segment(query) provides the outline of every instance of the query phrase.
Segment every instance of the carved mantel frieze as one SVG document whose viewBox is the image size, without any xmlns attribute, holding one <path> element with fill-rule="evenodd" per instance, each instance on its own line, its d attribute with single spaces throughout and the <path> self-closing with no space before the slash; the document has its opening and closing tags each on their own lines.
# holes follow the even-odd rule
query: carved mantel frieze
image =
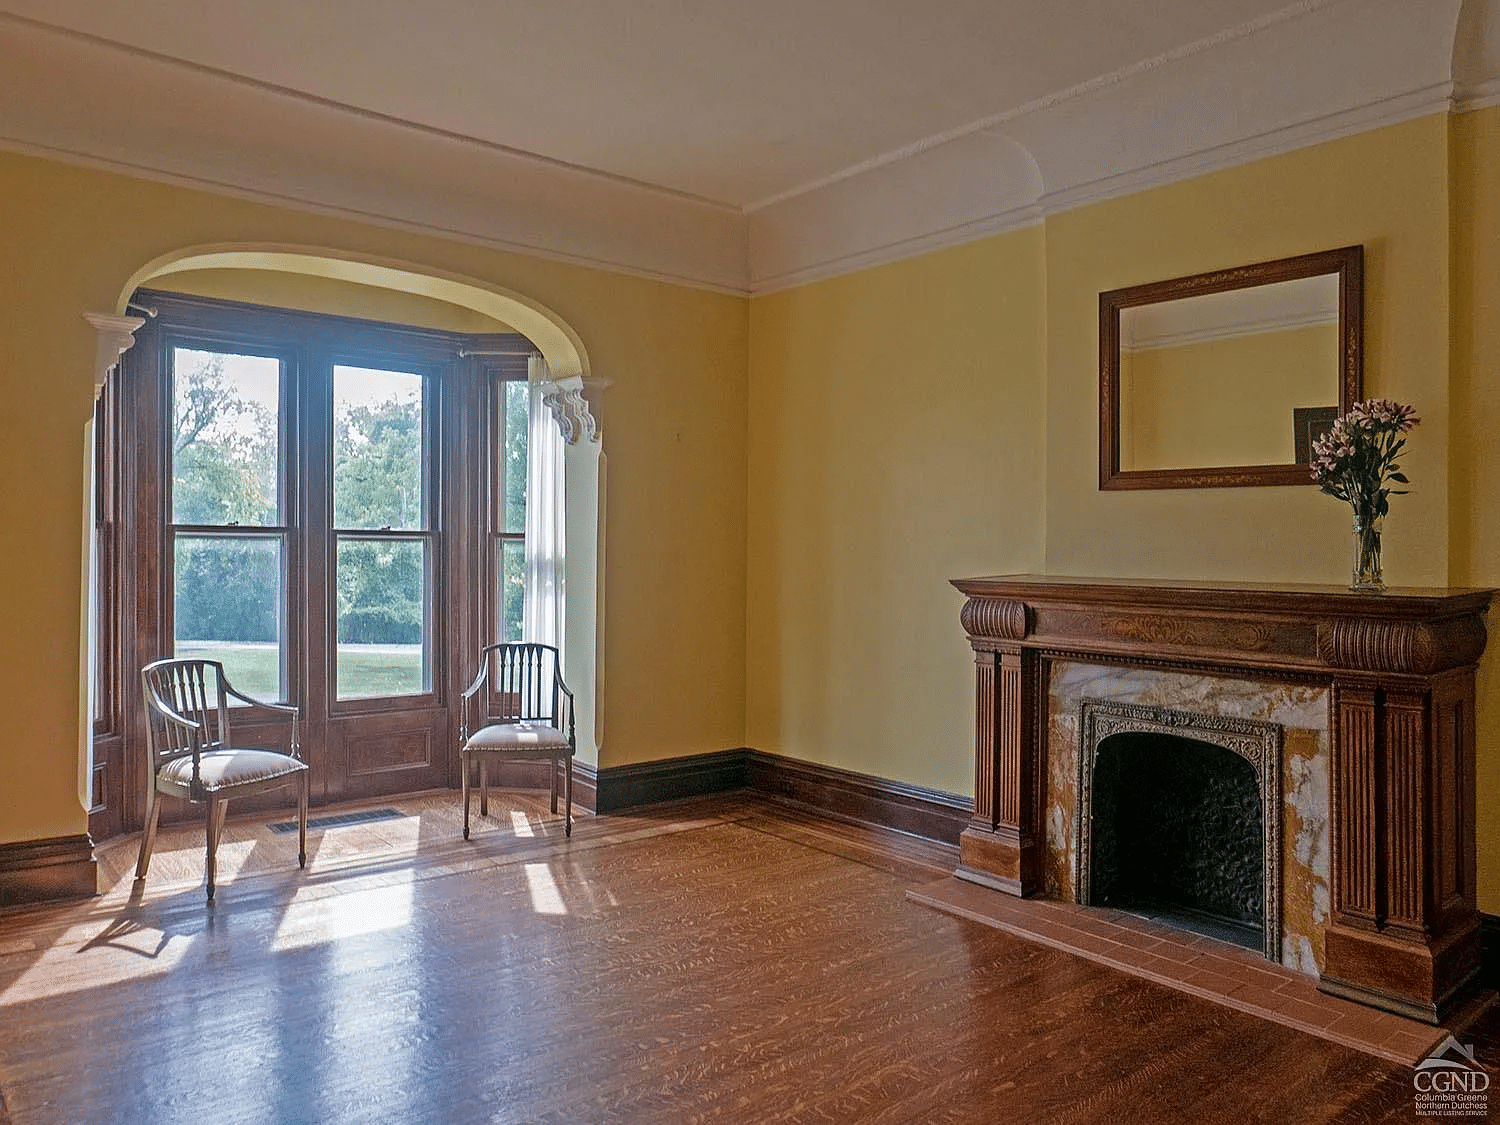
<svg viewBox="0 0 1500 1125">
<path fill-rule="evenodd" d="M 1016 576 L 954 580 L 967 599 L 959 617 L 976 655 L 975 814 L 961 841 L 960 876 L 1022 897 L 1041 892 L 1048 726 L 1044 720 L 1050 667 L 1059 660 L 1143 666 L 1264 683 L 1325 684 L 1330 698 L 1330 917 L 1325 929 L 1323 990 L 1434 1022 L 1467 997 L 1478 971 L 1479 929 L 1475 885 L 1475 669 L 1486 645 L 1485 615 L 1495 591 L 1486 589 L 1402 589 L 1371 596 L 1336 587 Z"/>
</svg>

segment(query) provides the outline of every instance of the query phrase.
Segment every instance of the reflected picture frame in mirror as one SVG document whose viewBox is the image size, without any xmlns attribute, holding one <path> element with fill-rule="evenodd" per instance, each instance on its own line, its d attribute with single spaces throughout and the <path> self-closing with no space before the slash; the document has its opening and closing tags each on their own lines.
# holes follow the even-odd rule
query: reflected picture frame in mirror
<svg viewBox="0 0 1500 1125">
<path fill-rule="evenodd" d="M 1311 417 L 1327 417 L 1332 407 L 1342 414 L 1361 398 L 1363 389 L 1363 246 L 1351 246 L 1111 290 L 1099 295 L 1099 486 L 1100 490 L 1173 489 L 1313 484 L 1302 440 L 1293 440 Z M 1173 457 L 1192 462 L 1194 457 L 1186 453 L 1136 456 L 1134 435 L 1152 430 L 1135 416 L 1152 405 L 1149 395 L 1130 398 L 1127 357 L 1149 330 L 1180 354 L 1189 354 L 1183 341 L 1201 350 L 1209 340 L 1217 348 L 1255 320 L 1264 321 L 1289 340 L 1291 331 L 1310 331 L 1321 320 L 1333 325 L 1335 309 L 1310 307 L 1295 316 L 1276 306 L 1311 290 L 1304 281 L 1325 278 L 1337 295 L 1336 338 L 1327 343 L 1328 370 L 1304 396 L 1316 401 L 1288 400 L 1283 427 L 1287 459 L 1237 458 L 1255 463 L 1214 463 L 1211 453 L 1200 463 L 1176 463 Z M 1184 430 L 1196 427 L 1194 406 L 1169 390 L 1170 382 L 1157 382 L 1159 401 L 1167 404 L 1156 428 L 1181 437 Z M 1257 402 L 1258 387 L 1236 382 L 1234 389 L 1248 402 Z M 1198 323 L 1191 332 L 1184 329 L 1180 310 L 1192 310 Z M 1246 378 L 1226 366 L 1217 377 Z M 1162 442 L 1162 448 L 1182 450 L 1185 442 Z M 1234 294 L 1258 289 L 1238 303 Z M 1122 415 L 1132 420 L 1130 430 L 1122 430 Z M 1275 376 L 1285 382 L 1288 371 L 1278 370 Z M 1203 434 L 1191 435 L 1202 444 Z"/>
</svg>

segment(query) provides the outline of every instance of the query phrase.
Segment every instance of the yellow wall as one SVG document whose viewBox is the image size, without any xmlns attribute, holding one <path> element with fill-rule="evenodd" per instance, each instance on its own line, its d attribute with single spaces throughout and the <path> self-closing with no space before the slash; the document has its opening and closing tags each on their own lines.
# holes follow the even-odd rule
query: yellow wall
<svg viewBox="0 0 1500 1125">
<path fill-rule="evenodd" d="M 398 260 L 511 288 L 559 312 L 587 345 L 593 374 L 613 381 L 594 397 L 606 454 L 601 767 L 744 745 L 947 791 L 971 793 L 972 666 L 949 577 L 1018 571 L 1343 582 L 1350 553 L 1346 507 L 1311 487 L 1103 493 L 1097 489 L 1097 294 L 1102 290 L 1357 242 L 1367 247 L 1367 392 L 1415 401 L 1423 418 L 1406 461 L 1414 492 L 1395 500 L 1387 529 L 1386 574 L 1400 584 L 1500 584 L 1500 481 L 1488 454 L 1500 421 L 1500 109 L 1426 118 L 1054 216 L 1029 229 L 748 301 L 13 156 L 1 156 L 0 384 L 9 395 L 0 440 L 9 485 L 0 499 L 0 605 L 13 643 L 0 656 L 0 683 L 11 719 L 0 753 L 0 842 L 82 832 L 76 789 L 81 434 L 90 409 L 94 340 L 80 313 L 114 310 L 128 277 L 145 263 L 184 246 L 232 242 L 298 244 Z M 1481 907 L 1500 911 L 1500 645 L 1480 670 Z"/>
<path fill-rule="evenodd" d="M 1100 291 L 1355 243 L 1366 246 L 1366 393 L 1416 402 L 1422 418 L 1404 462 L 1413 491 L 1394 500 L 1386 534 L 1386 577 L 1401 585 L 1500 585 L 1500 481 L 1487 450 L 1500 430 L 1500 140 L 1500 109 L 1457 117 L 1433 116 L 1052 216 L 1043 226 L 751 301 L 748 743 L 762 749 L 965 794 L 971 793 L 972 673 L 948 577 L 1024 570 L 1114 576 L 1346 583 L 1351 555 L 1348 507 L 1310 487 L 1113 492 L 1098 490 L 1097 326 Z M 1481 908 L 1500 911 L 1500 643 L 1481 669 L 1479 714 Z"/>
<path fill-rule="evenodd" d="M 1345 505 L 1311 487 L 1105 492 L 1098 490 L 1097 355 L 1098 293 L 1103 290 L 1357 243 L 1365 246 L 1366 342 L 1365 392 L 1415 402 L 1423 419 L 1402 462 L 1413 482 L 1410 496 L 1393 498 L 1384 544 L 1387 579 L 1402 585 L 1446 585 L 1448 399 L 1447 372 L 1447 120 L 1437 115 L 1054 216 L 1048 223 L 1048 442 L 1046 567 L 1049 573 L 1302 582 L 1346 582 L 1350 565 L 1350 515 Z"/>
<path fill-rule="evenodd" d="M 1041 564 L 1044 447 L 1042 230 L 1041 226 L 752 301 L 751 314 L 748 746 L 957 793 L 971 791 L 972 656 L 956 619 L 962 599 L 946 583 L 951 576 L 1033 569 Z"/>
<path fill-rule="evenodd" d="M 1453 359 L 1450 403 L 1453 439 L 1450 449 L 1450 579 L 1457 585 L 1500 587 L 1500 476 L 1495 449 L 1500 430 L 1500 189 L 1500 107 L 1453 118 Z M 1491 652 L 1480 668 L 1479 689 L 1478 829 L 1480 842 L 1480 903 L 1484 910 L 1500 914 L 1500 607 L 1492 607 L 1489 620 Z"/>
<path fill-rule="evenodd" d="M 610 616 L 605 632 L 601 766 L 744 744 L 746 308 L 744 300 L 0 153 L 0 262 L 0 386 L 7 397 L 0 428 L 0 468 L 9 484 L 0 495 L 0 608 L 10 640 L 0 653 L 0 699 L 9 718 L 0 752 L 0 842 L 80 834 L 87 823 L 77 797 L 80 557 L 79 526 L 84 496 L 82 433 L 91 411 L 95 340 L 83 312 L 114 312 L 130 276 L 147 263 L 186 246 L 232 243 L 305 245 L 386 258 L 515 290 L 556 311 L 586 342 L 594 373 L 613 382 L 594 398 L 610 461 L 604 577 Z"/>
</svg>

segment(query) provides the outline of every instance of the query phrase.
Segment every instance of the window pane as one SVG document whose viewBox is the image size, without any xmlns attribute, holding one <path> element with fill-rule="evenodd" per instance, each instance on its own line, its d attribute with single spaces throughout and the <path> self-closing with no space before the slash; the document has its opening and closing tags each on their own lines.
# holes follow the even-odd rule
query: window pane
<svg viewBox="0 0 1500 1125">
<path fill-rule="evenodd" d="M 172 522 L 180 524 L 210 524 L 275 525 L 281 522 L 278 472 L 281 439 L 280 406 L 281 362 L 275 358 L 212 352 L 176 347 L 171 352 L 172 445 Z"/>
<path fill-rule="evenodd" d="M 525 576 L 524 541 L 510 540 L 500 542 L 498 586 L 498 640 L 503 641 L 522 641 Z"/>
<path fill-rule="evenodd" d="M 339 538 L 337 549 L 337 693 L 340 698 L 409 694 L 431 690 L 428 650 L 428 545 L 424 540 Z"/>
<path fill-rule="evenodd" d="M 236 689 L 272 700 L 285 699 L 283 650 L 282 543 L 280 536 L 245 537 L 177 535 L 175 546 L 175 587 L 174 596 L 175 656 L 221 660 L 228 678 Z"/>
<path fill-rule="evenodd" d="M 504 407 L 502 467 L 503 503 L 502 532 L 521 534 L 525 531 L 529 405 L 528 383 L 520 380 L 511 380 L 504 383 Z"/>
<path fill-rule="evenodd" d="M 423 530 L 427 529 L 424 481 L 423 379 L 420 375 L 335 365 L 333 395 L 334 527 L 346 528 Z"/>
</svg>

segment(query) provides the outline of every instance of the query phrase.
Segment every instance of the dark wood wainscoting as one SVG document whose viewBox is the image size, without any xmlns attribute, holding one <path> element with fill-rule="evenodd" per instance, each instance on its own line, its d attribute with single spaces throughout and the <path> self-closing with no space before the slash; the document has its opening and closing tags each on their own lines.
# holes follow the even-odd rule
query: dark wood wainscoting
<svg viewBox="0 0 1500 1125">
<path fill-rule="evenodd" d="M 0 906 L 94 896 L 98 893 L 96 862 L 91 838 L 87 834 L 5 844 L 0 844 Z"/>
</svg>

